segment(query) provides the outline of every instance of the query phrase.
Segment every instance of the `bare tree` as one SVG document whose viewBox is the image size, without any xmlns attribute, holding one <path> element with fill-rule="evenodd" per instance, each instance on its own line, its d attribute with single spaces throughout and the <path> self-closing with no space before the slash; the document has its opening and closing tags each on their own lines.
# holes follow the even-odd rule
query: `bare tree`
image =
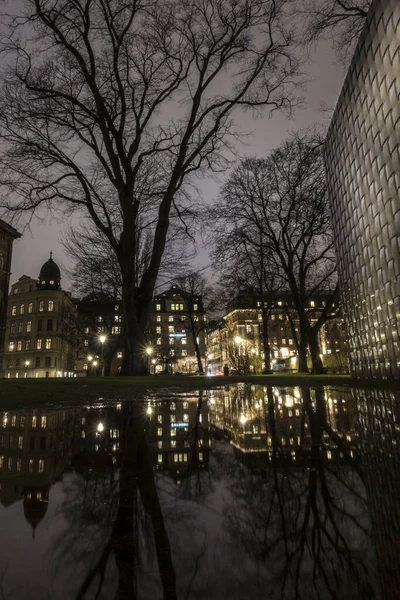
<svg viewBox="0 0 400 600">
<path fill-rule="evenodd" d="M 237 232 L 245 232 L 248 237 L 262 238 L 270 265 L 269 272 L 279 274 L 285 288 L 290 291 L 299 321 L 299 340 L 295 340 L 299 351 L 299 371 L 307 372 L 307 349 L 309 345 L 314 371 L 321 372 L 323 368 L 318 341 L 318 332 L 332 313 L 332 305 L 337 296 L 335 259 L 329 215 L 325 176 L 320 144 L 299 135 L 284 143 L 266 159 L 251 158 L 244 160 L 228 179 L 221 192 L 221 201 L 213 213 L 219 224 L 215 234 L 233 235 Z M 335 289 L 323 310 L 316 314 L 315 309 L 310 309 L 312 296 L 318 293 L 327 293 L 331 288 Z"/>
<path fill-rule="evenodd" d="M 89 217 L 109 243 L 121 268 L 124 344 L 123 374 L 146 373 L 141 347 L 144 339 L 151 301 L 167 239 L 170 221 L 173 216 L 185 221 L 188 210 L 188 185 L 207 171 L 224 169 L 236 134 L 234 114 L 236 108 L 262 110 L 292 109 L 293 88 L 298 66 L 291 52 L 292 36 L 286 22 L 286 0 L 193 0 L 162 1 L 74 0 L 26 0 L 23 14 L 3 19 L 7 30 L 2 42 L 3 60 L 0 130 L 2 142 L 2 165 L 3 207 L 17 215 L 52 209 L 65 217 L 77 212 Z M 148 266 L 136 285 L 138 235 L 144 228 L 151 236 L 151 253 Z"/>
<path fill-rule="evenodd" d="M 331 37 L 340 62 L 347 64 L 351 58 L 355 46 L 363 28 L 371 1 L 372 0 L 307 0 L 304 4 L 304 0 L 300 0 L 299 7 L 299 12 L 306 16 L 306 26 L 304 34 L 304 42 L 313 43 L 322 38 Z"/>
</svg>

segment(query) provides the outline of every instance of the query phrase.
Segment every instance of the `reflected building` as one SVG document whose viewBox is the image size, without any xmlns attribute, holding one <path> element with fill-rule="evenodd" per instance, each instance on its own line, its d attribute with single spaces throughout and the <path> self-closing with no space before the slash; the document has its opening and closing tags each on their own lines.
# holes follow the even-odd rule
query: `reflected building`
<svg viewBox="0 0 400 600">
<path fill-rule="evenodd" d="M 212 427 L 224 433 L 234 448 L 237 458 L 249 467 L 264 468 L 270 461 L 287 466 L 289 460 L 294 466 L 303 465 L 307 462 L 313 443 L 310 419 L 317 418 L 320 435 L 318 442 L 321 447 L 321 455 L 326 461 L 337 464 L 346 464 L 347 454 L 352 458 L 357 459 L 358 433 L 356 427 L 356 415 L 351 394 L 343 390 L 311 390 L 306 400 L 302 388 L 266 388 L 242 385 L 238 387 L 228 386 L 223 390 L 214 390 L 210 392 L 210 417 Z M 343 449 L 338 444 L 338 440 L 343 440 Z"/>
</svg>

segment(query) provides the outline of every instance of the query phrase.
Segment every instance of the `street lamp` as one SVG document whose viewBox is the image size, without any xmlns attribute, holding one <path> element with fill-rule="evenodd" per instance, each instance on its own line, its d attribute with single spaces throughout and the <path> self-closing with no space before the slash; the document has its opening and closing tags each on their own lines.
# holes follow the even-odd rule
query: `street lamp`
<svg viewBox="0 0 400 600">
<path fill-rule="evenodd" d="M 151 362 L 152 362 L 153 368 L 153 374 L 155 374 L 155 366 L 157 361 L 154 357 Z"/>
<path fill-rule="evenodd" d="M 26 368 L 30 367 L 29 366 L 30 362 L 29 360 L 25 360 L 25 364 L 24 362 Z M 28 373 L 25 373 L 25 378 L 29 377 L 28 376 Z"/>
<path fill-rule="evenodd" d="M 148 371 L 150 374 L 150 357 L 153 351 L 154 350 L 150 347 L 148 347 L 146 348 L 147 358 L 147 365 Z"/>
<path fill-rule="evenodd" d="M 104 345 L 106 341 L 107 337 L 103 334 L 99 336 L 99 340 L 102 346 L 101 360 L 102 370 L 102 377 L 104 377 L 105 368 L 104 367 Z"/>
</svg>

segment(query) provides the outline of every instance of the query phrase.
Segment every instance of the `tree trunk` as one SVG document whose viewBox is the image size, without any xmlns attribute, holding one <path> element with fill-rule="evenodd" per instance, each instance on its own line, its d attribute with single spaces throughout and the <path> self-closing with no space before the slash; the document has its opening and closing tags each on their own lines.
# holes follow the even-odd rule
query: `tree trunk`
<svg viewBox="0 0 400 600">
<path fill-rule="evenodd" d="M 204 375 L 204 370 L 201 358 L 200 350 L 199 345 L 195 337 L 194 340 L 194 345 L 196 356 L 198 367 L 199 373 L 200 375 Z"/>
<path fill-rule="evenodd" d="M 302 373 L 308 373 L 309 371 L 307 363 L 307 356 L 308 334 L 308 330 L 309 326 L 307 320 L 306 322 L 307 317 L 299 315 L 300 325 L 300 337 L 298 353 L 299 353 L 299 366 L 298 371 Z"/>
<path fill-rule="evenodd" d="M 145 357 L 145 330 L 140 325 L 138 317 L 138 307 L 135 298 L 135 293 L 133 277 L 128 274 L 128 281 L 124 281 L 122 289 L 123 326 L 124 336 L 124 350 L 121 371 L 121 375 L 127 376 L 138 375 L 148 375 Z"/>
<path fill-rule="evenodd" d="M 264 366 L 263 373 L 267 374 L 272 373 L 271 366 L 271 354 L 269 342 L 268 321 L 269 323 L 269 312 L 264 305 L 264 298 L 262 301 L 263 306 L 262 307 L 262 340 L 264 356 Z"/>
<path fill-rule="evenodd" d="M 309 344 L 311 356 L 312 364 L 312 373 L 317 374 L 322 374 L 324 371 L 322 360 L 320 354 L 320 350 L 318 338 L 318 332 L 314 328 L 310 327 L 309 334 Z"/>
</svg>

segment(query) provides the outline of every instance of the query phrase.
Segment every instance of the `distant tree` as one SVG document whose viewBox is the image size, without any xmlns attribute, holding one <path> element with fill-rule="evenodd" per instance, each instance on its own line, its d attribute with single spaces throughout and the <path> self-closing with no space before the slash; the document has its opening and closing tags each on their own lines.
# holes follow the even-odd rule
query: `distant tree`
<svg viewBox="0 0 400 600">
<path fill-rule="evenodd" d="M 264 247 L 267 253 L 270 272 L 278 274 L 287 290 L 291 292 L 293 304 L 299 318 L 299 370 L 307 372 L 307 350 L 309 346 L 314 372 L 321 372 L 323 368 L 318 340 L 318 332 L 332 313 L 332 305 L 337 296 L 336 267 L 321 146 L 313 140 L 298 135 L 284 143 L 266 159 L 248 158 L 231 175 L 222 190 L 220 201 L 213 214 L 221 229 L 231 233 L 253 231 L 263 237 Z M 331 289 L 335 290 L 323 310 L 316 315 L 315 309 L 310 309 L 310 298 L 319 293 L 327 293 Z"/>
<path fill-rule="evenodd" d="M 305 16 L 306 22 L 306 26 L 304 34 L 304 41 L 313 43 L 322 38 L 331 37 L 340 62 L 347 64 L 350 60 L 359 37 L 363 28 L 369 8 L 372 0 L 305 0 L 298 1 L 298 10 Z"/>
<path fill-rule="evenodd" d="M 286 11 L 287 0 L 175 0 L 122 2 L 111 0 L 26 0 L 20 14 L 3 16 L 2 57 L 0 119 L 3 207 L 16 216 L 53 209 L 64 219 L 75 213 L 89 218 L 108 241 L 120 269 L 124 330 L 124 353 L 122 373 L 128 375 L 146 373 L 142 349 L 151 304 L 172 218 L 184 221 L 190 216 L 187 186 L 206 173 L 226 168 L 231 143 L 238 138 L 233 115 L 237 107 L 258 112 L 265 106 L 270 110 L 291 109 L 298 66 L 292 52 L 292 37 Z M 144 231 L 151 237 L 151 251 L 148 264 L 137 286 L 138 239 Z"/>
</svg>

